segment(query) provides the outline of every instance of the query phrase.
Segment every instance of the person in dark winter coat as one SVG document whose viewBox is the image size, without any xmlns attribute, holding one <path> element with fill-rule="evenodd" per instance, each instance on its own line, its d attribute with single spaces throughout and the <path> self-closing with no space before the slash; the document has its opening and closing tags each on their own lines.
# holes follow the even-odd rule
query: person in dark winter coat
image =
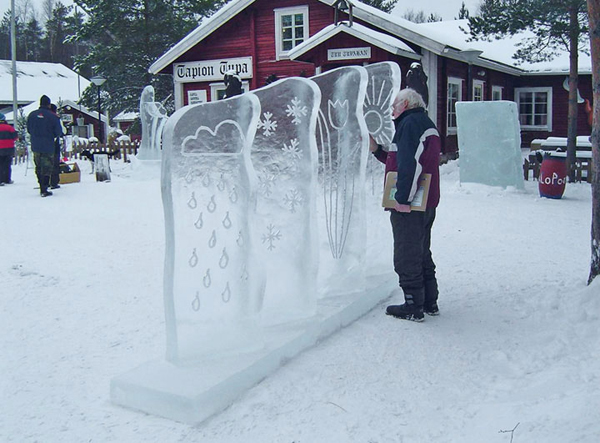
<svg viewBox="0 0 600 443">
<path fill-rule="evenodd" d="M 435 266 L 430 249 L 431 231 L 440 197 L 439 182 L 439 160 L 441 149 L 440 137 L 435 125 L 427 115 L 424 101 L 421 95 L 413 89 L 408 88 L 400 91 L 393 104 L 396 131 L 389 153 L 384 150 L 371 139 L 371 150 L 377 159 L 386 164 L 386 176 L 388 171 L 397 171 L 398 175 L 395 197 L 396 201 L 394 208 L 389 211 L 394 241 L 394 268 L 399 277 L 399 283 L 404 294 L 405 304 L 387 306 L 386 313 L 397 318 L 416 321 L 423 321 L 425 313 L 438 316 L 438 288 L 435 272 Z M 411 203 L 415 196 L 419 182 L 423 174 L 431 174 L 430 188 L 425 211 L 411 211 Z"/>
<path fill-rule="evenodd" d="M 50 179 L 53 169 L 53 159 L 55 148 L 55 139 L 63 135 L 59 117 L 52 112 L 50 106 L 51 104 L 49 96 L 43 95 L 40 100 L 40 109 L 30 113 L 27 120 L 27 128 L 30 135 L 32 152 L 33 150 L 36 175 L 40 186 L 40 195 L 43 197 L 51 196 L 52 192 L 48 190 L 50 183 Z"/>
<path fill-rule="evenodd" d="M 4 186 L 6 184 L 12 184 L 11 175 L 11 166 L 15 151 L 15 141 L 19 136 L 13 127 L 7 123 L 5 115 L 0 112 L 0 186 Z"/>
<path fill-rule="evenodd" d="M 230 98 L 239 95 L 243 93 L 242 82 L 240 76 L 233 71 L 228 71 L 224 77 L 224 81 L 226 88 L 224 98 Z"/>
<path fill-rule="evenodd" d="M 427 82 L 428 78 L 423 69 L 421 63 L 417 62 L 413 62 L 410 67 L 407 73 L 406 78 L 406 84 L 407 88 L 413 89 L 419 93 L 422 97 L 425 104 L 425 108 L 429 107 L 428 106 L 429 96 Z"/>
</svg>

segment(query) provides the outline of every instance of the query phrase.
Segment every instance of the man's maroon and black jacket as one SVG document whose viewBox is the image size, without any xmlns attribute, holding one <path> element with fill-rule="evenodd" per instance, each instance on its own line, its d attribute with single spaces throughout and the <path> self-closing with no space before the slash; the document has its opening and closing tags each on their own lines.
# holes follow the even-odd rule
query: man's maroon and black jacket
<svg viewBox="0 0 600 443">
<path fill-rule="evenodd" d="M 441 144 L 438 132 L 435 125 L 427 115 L 424 108 L 414 108 L 403 112 L 395 121 L 396 130 L 390 151 L 386 152 L 381 146 L 373 153 L 376 158 L 386 165 L 385 170 L 386 177 L 389 171 L 398 171 L 396 201 L 400 204 L 411 204 L 417 190 L 420 176 L 425 173 L 429 173 L 432 177 L 427 203 L 427 208 L 436 208 L 439 202 L 440 195 L 439 182 L 439 164 L 441 149 Z"/>
</svg>

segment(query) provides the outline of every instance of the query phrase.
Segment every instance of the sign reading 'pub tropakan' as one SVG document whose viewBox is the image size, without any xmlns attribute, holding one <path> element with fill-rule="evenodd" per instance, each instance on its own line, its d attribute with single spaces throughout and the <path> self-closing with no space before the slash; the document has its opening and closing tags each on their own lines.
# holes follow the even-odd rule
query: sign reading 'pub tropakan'
<svg viewBox="0 0 600 443">
<path fill-rule="evenodd" d="M 355 48 L 328 49 L 328 61 L 337 60 L 363 59 L 371 58 L 371 47 L 357 47 Z"/>
<path fill-rule="evenodd" d="M 233 71 L 243 79 L 248 79 L 253 77 L 252 62 L 252 57 L 240 57 L 242 58 L 223 59 L 182 63 L 174 64 L 174 81 L 182 83 L 223 80 L 225 73 L 229 71 Z"/>
</svg>

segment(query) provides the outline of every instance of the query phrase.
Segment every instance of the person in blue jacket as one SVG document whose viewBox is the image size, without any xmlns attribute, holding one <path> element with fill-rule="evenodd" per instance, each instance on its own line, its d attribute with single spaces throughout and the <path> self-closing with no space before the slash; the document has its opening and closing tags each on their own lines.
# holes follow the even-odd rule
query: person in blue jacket
<svg viewBox="0 0 600 443">
<path fill-rule="evenodd" d="M 386 314 L 405 320 L 424 321 L 424 312 L 430 315 L 438 315 L 438 288 L 435 272 L 435 266 L 430 248 L 431 240 L 431 231 L 440 197 L 439 180 L 439 162 L 441 150 L 441 141 L 436 127 L 425 111 L 425 103 L 421 95 L 413 89 L 407 88 L 399 92 L 393 104 L 392 111 L 396 129 L 390 150 L 386 151 L 371 138 L 371 151 L 378 160 L 386 164 L 386 178 L 389 171 L 397 171 L 398 175 L 395 197 L 395 206 L 390 212 L 394 243 L 394 268 L 404 295 L 405 304 L 387 306 Z M 431 174 L 430 187 L 425 211 L 411 211 L 411 203 L 415 197 L 419 182 L 423 174 Z"/>
<path fill-rule="evenodd" d="M 30 135 L 31 147 L 34 156 L 35 170 L 40 188 L 40 195 L 43 197 L 51 196 L 52 192 L 48 190 L 50 183 L 50 178 L 53 171 L 53 158 L 55 150 L 55 139 L 63 135 L 59 117 L 51 111 L 51 101 L 48 96 L 43 95 L 40 100 L 40 105 L 39 109 L 29 114 L 27 121 L 27 129 Z"/>
</svg>

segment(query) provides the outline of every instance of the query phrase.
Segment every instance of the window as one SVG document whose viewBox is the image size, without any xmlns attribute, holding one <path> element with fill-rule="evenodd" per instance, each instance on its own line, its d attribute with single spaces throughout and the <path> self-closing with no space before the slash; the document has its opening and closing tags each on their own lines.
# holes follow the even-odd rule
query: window
<svg viewBox="0 0 600 443">
<path fill-rule="evenodd" d="M 514 90 L 519 111 L 519 121 L 522 129 L 541 130 L 552 131 L 552 88 L 539 87 L 537 88 L 518 88 Z"/>
<path fill-rule="evenodd" d="M 483 101 L 484 99 L 484 82 L 480 80 L 474 80 L 473 83 L 473 92 L 472 90 L 473 96 L 473 101 Z"/>
<path fill-rule="evenodd" d="M 492 87 L 492 100 L 496 101 L 501 100 L 503 100 L 503 87 L 494 85 Z"/>
<path fill-rule="evenodd" d="M 226 87 L 224 82 L 217 83 L 210 83 L 211 93 L 211 101 L 217 101 L 223 99 L 226 91 Z M 242 92 L 244 93 L 249 91 L 249 81 L 242 81 Z"/>
<path fill-rule="evenodd" d="M 448 78 L 447 107 L 447 127 L 448 133 L 456 133 L 457 128 L 455 104 L 462 99 L 462 80 L 457 78 Z"/>
<path fill-rule="evenodd" d="M 276 59 L 285 58 L 291 49 L 305 41 L 308 37 L 308 6 L 274 9 L 275 14 L 276 50 Z"/>
</svg>

